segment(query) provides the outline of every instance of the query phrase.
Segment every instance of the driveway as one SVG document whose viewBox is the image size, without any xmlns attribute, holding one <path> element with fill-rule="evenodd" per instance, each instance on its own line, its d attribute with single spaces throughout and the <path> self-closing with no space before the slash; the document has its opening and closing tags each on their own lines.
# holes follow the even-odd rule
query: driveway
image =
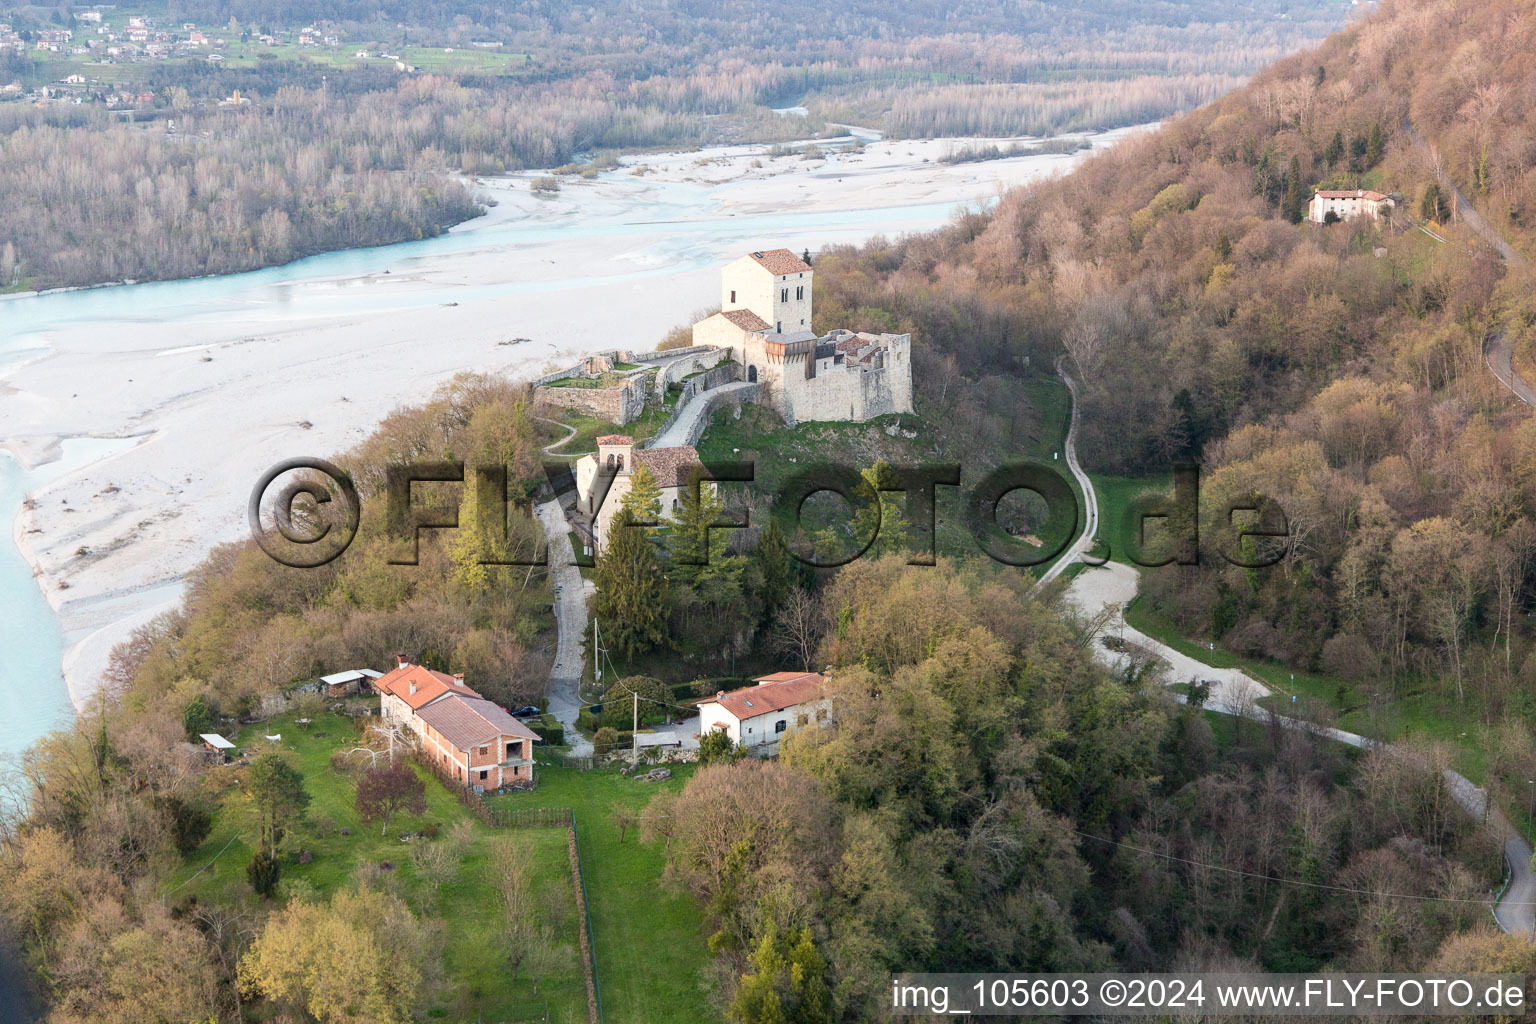
<svg viewBox="0 0 1536 1024">
<path fill-rule="evenodd" d="M 646 447 L 653 448 L 662 448 L 686 446 L 692 443 L 703 418 L 708 413 L 711 398 L 716 395 L 732 391 L 755 387 L 755 383 L 743 382 L 733 382 L 697 393 L 689 401 L 682 412 L 664 432 L 654 437 Z"/>
</svg>

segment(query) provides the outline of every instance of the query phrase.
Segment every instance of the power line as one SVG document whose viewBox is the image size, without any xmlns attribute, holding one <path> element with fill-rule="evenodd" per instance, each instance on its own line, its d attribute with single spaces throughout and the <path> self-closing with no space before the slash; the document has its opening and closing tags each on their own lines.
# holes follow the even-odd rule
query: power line
<svg viewBox="0 0 1536 1024">
<path fill-rule="evenodd" d="M 1079 836 L 1112 846 L 1195 867 L 1269 882 L 1350 894 L 1446 903 L 1487 905 L 1488 900 L 1484 898 L 1471 899 L 1388 892 L 1264 875 L 1254 872 L 1197 861 L 1117 841 L 1068 827 L 1061 826 L 1066 830 Z M 1502 906 L 1526 906 L 1534 904 L 1510 902 L 1498 904 Z"/>
</svg>

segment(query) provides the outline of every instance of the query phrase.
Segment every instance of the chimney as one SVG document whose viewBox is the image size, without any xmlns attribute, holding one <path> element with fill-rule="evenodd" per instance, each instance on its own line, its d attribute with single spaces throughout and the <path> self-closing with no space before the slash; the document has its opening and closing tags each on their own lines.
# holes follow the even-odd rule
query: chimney
<svg viewBox="0 0 1536 1024">
<path fill-rule="evenodd" d="M 461 687 L 464 685 L 464 673 L 457 673 L 453 675 L 453 685 Z"/>
<path fill-rule="evenodd" d="M 414 679 L 409 682 L 409 694 L 414 695 L 417 690 L 417 685 Z"/>
<path fill-rule="evenodd" d="M 403 653 L 396 653 L 395 656 L 397 660 L 397 668 L 402 668 L 407 666 L 410 664 L 405 654 Z"/>
</svg>

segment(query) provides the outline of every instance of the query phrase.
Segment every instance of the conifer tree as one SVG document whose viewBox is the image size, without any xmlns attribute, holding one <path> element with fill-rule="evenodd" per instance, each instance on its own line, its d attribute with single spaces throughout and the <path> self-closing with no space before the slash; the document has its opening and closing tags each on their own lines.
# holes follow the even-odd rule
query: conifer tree
<svg viewBox="0 0 1536 1024">
<path fill-rule="evenodd" d="M 596 564 L 594 579 L 597 589 L 592 609 L 604 637 L 627 658 L 650 649 L 664 640 L 667 634 L 668 584 L 646 530 L 634 526 L 630 513 L 621 510 L 614 520 Z"/>
<path fill-rule="evenodd" d="M 637 461 L 630 476 L 630 489 L 620 498 L 619 511 L 629 513 L 633 521 L 639 523 L 652 523 L 659 519 L 661 512 L 661 494 L 659 485 L 655 476 L 645 464 Z"/>
</svg>

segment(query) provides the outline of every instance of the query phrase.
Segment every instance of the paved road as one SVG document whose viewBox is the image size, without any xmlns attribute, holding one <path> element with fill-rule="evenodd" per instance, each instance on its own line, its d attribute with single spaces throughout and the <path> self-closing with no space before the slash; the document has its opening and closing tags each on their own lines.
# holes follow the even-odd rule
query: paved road
<svg viewBox="0 0 1536 1024">
<path fill-rule="evenodd" d="M 1096 494 L 1089 479 L 1078 461 L 1076 449 L 1080 405 L 1076 383 L 1064 370 L 1062 361 L 1058 360 L 1056 368 L 1071 393 L 1072 403 L 1068 434 L 1063 446 L 1065 460 L 1084 497 L 1086 509 L 1085 527 L 1081 535 L 1071 544 L 1057 561 L 1044 572 L 1035 586 L 1038 588 L 1056 579 L 1065 568 L 1077 561 L 1093 547 L 1099 530 L 1099 511 Z"/>
<path fill-rule="evenodd" d="M 690 444 L 696 428 L 707 413 L 710 399 L 718 394 L 755 387 L 756 383 L 732 382 L 701 392 L 691 398 L 681 415 L 662 433 L 653 438 L 647 447 L 652 448 L 680 447 Z"/>
<path fill-rule="evenodd" d="M 1406 118 L 1401 126 L 1427 164 L 1435 169 L 1441 186 L 1452 195 L 1456 213 L 1460 220 L 1498 252 L 1506 266 L 1528 269 L 1530 261 L 1492 228 L 1433 158 L 1428 145 Z M 1512 365 L 1512 343 L 1506 331 L 1501 330 L 1488 339 L 1485 349 L 1485 362 L 1500 382 L 1527 405 L 1536 407 L 1536 391 L 1515 372 Z M 1446 240 L 1429 232 L 1441 242 Z"/>
<path fill-rule="evenodd" d="M 536 506 L 536 513 L 545 533 L 551 561 L 551 573 L 556 591 L 554 605 L 557 627 L 557 649 L 547 688 L 548 710 L 563 724 L 572 755 L 587 756 L 592 753 L 592 744 L 576 731 L 576 721 L 581 704 L 580 685 L 584 669 L 584 638 L 587 622 L 587 600 L 594 587 L 582 578 L 579 570 L 574 564 L 574 554 L 565 517 L 557 499 Z"/>
</svg>

